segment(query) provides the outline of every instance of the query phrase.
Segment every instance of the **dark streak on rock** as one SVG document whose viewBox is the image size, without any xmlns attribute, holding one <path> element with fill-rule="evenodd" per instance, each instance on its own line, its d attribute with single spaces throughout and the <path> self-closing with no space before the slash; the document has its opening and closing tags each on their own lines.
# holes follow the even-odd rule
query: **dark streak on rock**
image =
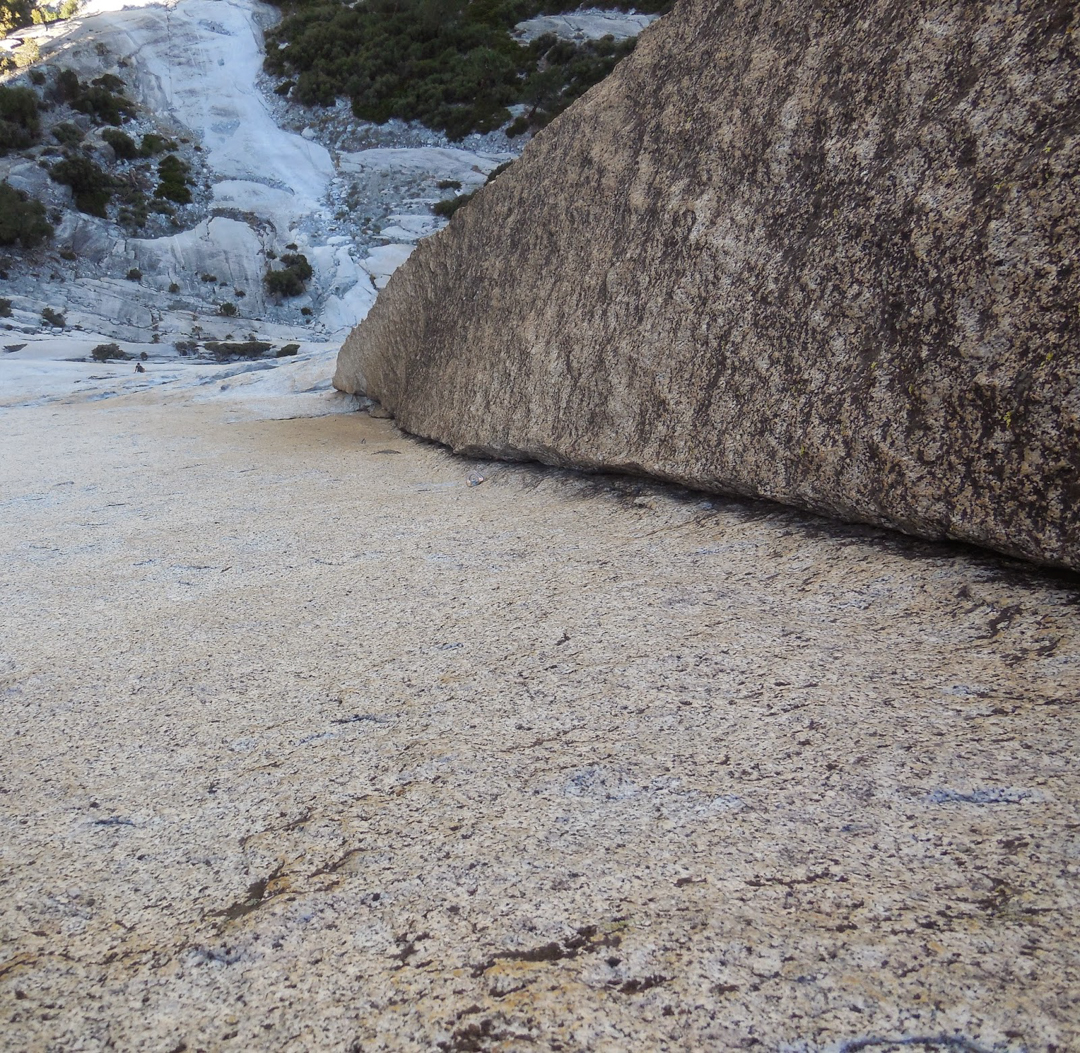
<svg viewBox="0 0 1080 1053">
<path fill-rule="evenodd" d="M 660 974 L 654 974 L 643 978 L 634 978 L 626 981 L 618 985 L 618 991 L 623 994 L 634 994 L 643 992 L 667 982 L 671 978 Z"/>
<path fill-rule="evenodd" d="M 269 885 L 281 874 L 285 864 L 280 864 L 270 875 L 256 881 L 250 885 L 244 897 L 222 911 L 212 913 L 210 916 L 224 917 L 228 921 L 236 920 L 250 913 L 259 907 L 268 899 L 267 892 Z"/>
<path fill-rule="evenodd" d="M 612 933 L 600 935 L 597 927 L 589 925 L 577 929 L 574 935 L 564 941 L 554 941 L 535 948 L 518 951 L 507 951 L 493 956 L 483 963 L 473 966 L 471 975 L 476 978 L 481 976 L 496 965 L 500 961 L 518 961 L 534 963 L 544 963 L 575 958 L 582 954 L 594 953 L 604 948 L 617 947 L 621 944 L 621 937 Z"/>
</svg>

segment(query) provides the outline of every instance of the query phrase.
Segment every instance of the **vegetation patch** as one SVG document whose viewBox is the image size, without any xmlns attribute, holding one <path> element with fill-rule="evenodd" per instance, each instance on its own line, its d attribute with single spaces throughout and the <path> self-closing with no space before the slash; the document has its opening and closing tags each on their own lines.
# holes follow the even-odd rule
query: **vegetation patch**
<svg viewBox="0 0 1080 1053">
<path fill-rule="evenodd" d="M 159 183 L 155 190 L 156 197 L 170 200 L 179 204 L 186 204 L 191 202 L 192 198 L 190 190 L 189 166 L 183 162 L 174 154 L 169 154 L 158 163 Z"/>
<path fill-rule="evenodd" d="M 509 105 L 525 103 L 531 109 L 508 128 L 513 134 L 540 127 L 605 76 L 634 48 L 634 39 L 617 42 L 611 37 L 572 44 L 547 34 L 523 47 L 509 33 L 518 21 L 542 13 L 556 13 L 578 7 L 576 0 L 367 0 L 276 0 L 285 13 L 281 23 L 267 34 L 266 70 L 274 76 L 296 78 L 290 95 L 305 105 L 332 105 L 339 96 L 350 97 L 355 116 L 378 123 L 394 118 L 417 120 L 458 140 L 473 131 L 488 132 L 510 121 Z M 642 0 L 633 6 L 639 11 L 664 12 L 671 0 Z M 617 6 L 603 0 L 597 6 Z"/>
<path fill-rule="evenodd" d="M 476 192 L 474 192 L 458 195 L 449 199 L 438 201 L 432 206 L 432 210 L 435 214 L 445 218 L 449 218 L 456 213 L 459 209 L 470 201 Z"/>
<path fill-rule="evenodd" d="M 73 155 L 53 165 L 49 171 L 53 181 L 70 187 L 74 196 L 76 207 L 84 213 L 105 218 L 107 205 L 111 199 L 115 184 L 113 178 L 87 157 L 80 155 Z"/>
<path fill-rule="evenodd" d="M 12 30 L 30 25 L 32 21 L 33 6 L 30 0 L 0 0 L 0 33 L 5 35 Z"/>
<path fill-rule="evenodd" d="M 254 340 L 239 342 L 217 341 L 207 341 L 204 346 L 220 360 L 231 357 L 252 358 L 257 358 L 272 349 L 272 343 Z"/>
<path fill-rule="evenodd" d="M 0 35 L 6 35 L 12 31 L 34 25 L 49 24 L 58 20 L 70 18 L 78 10 L 78 0 L 65 0 L 57 6 L 44 6 L 36 0 L 0 0 Z"/>
<path fill-rule="evenodd" d="M 154 156 L 167 150 L 174 151 L 179 148 L 175 141 L 153 133 L 145 133 L 141 139 L 139 151 L 144 158 Z"/>
<path fill-rule="evenodd" d="M 83 141 L 84 137 L 84 132 L 74 124 L 64 122 L 53 127 L 52 132 L 53 137 L 63 146 L 68 147 L 74 147 Z"/>
<path fill-rule="evenodd" d="M 85 114 L 98 124 L 119 125 L 136 112 L 135 104 L 122 95 L 114 93 L 124 83 L 120 78 L 107 74 L 96 79 L 89 85 L 82 82 L 73 70 L 65 68 L 58 71 L 52 87 L 52 95 L 55 101 L 69 105 L 72 109 Z"/>
<path fill-rule="evenodd" d="M 306 256 L 293 253 L 286 253 L 279 258 L 284 268 L 280 270 L 268 269 L 264 276 L 264 283 L 269 293 L 282 297 L 294 297 L 302 294 L 305 290 L 307 281 L 313 276 L 313 270 Z"/>
<path fill-rule="evenodd" d="M 94 361 L 100 362 L 104 362 L 112 360 L 130 360 L 132 356 L 122 350 L 118 344 L 113 342 L 97 345 L 91 352 L 91 356 Z"/>
<path fill-rule="evenodd" d="M 298 343 L 288 343 L 277 350 L 275 357 L 279 358 L 295 356 L 301 347 Z"/>
<path fill-rule="evenodd" d="M 41 316 L 43 324 L 57 328 L 63 328 L 66 324 L 66 320 L 63 315 L 50 307 L 47 307 L 42 310 Z"/>
<path fill-rule="evenodd" d="M 40 121 L 37 95 L 32 89 L 25 87 L 12 88 L 0 86 L 0 156 L 4 156 L 11 149 L 25 149 L 35 144 L 40 136 Z"/>
<path fill-rule="evenodd" d="M 139 156 L 139 149 L 134 140 L 124 132 L 113 128 L 107 128 L 102 133 L 102 139 L 113 149 L 115 157 L 119 160 L 131 160 Z"/>
<path fill-rule="evenodd" d="M 17 243 L 28 251 L 52 236 L 55 228 L 47 221 L 45 205 L 4 181 L 0 183 L 0 246 L 9 246 Z"/>
</svg>

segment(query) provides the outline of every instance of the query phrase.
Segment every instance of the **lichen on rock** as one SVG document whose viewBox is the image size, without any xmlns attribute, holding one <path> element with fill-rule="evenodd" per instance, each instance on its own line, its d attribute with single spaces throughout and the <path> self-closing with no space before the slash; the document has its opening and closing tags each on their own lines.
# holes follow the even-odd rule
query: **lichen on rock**
<svg viewBox="0 0 1080 1053">
<path fill-rule="evenodd" d="M 464 452 L 652 474 L 712 491 L 757 495 L 837 517 L 886 525 L 925 537 L 962 539 L 1041 562 L 1080 568 L 1080 273 L 1077 269 L 1080 66 L 1072 5 L 1042 0 L 1026 4 L 876 1 L 856 6 L 796 0 L 686 0 L 642 36 L 635 54 L 534 140 L 511 170 L 481 191 L 444 232 L 421 244 L 343 347 L 334 383 L 378 398 L 405 428 Z"/>
</svg>

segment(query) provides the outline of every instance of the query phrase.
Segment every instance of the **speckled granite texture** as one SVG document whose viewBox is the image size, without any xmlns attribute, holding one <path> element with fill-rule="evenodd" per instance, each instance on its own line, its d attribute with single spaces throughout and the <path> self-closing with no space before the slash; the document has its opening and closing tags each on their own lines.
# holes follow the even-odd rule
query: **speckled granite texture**
<svg viewBox="0 0 1080 1053">
<path fill-rule="evenodd" d="M 419 246 L 342 349 L 335 383 L 378 397 L 408 431 L 486 455 L 643 472 L 721 492 L 749 494 L 933 538 L 958 537 L 1029 558 L 1080 569 L 1080 50 L 1076 5 L 1058 0 L 868 0 L 684 0 L 642 36 L 635 54 L 531 143 L 522 158 L 457 214 L 447 230 Z"/>
<path fill-rule="evenodd" d="M 1059 1052 L 1080 1048 L 1080 783 L 1076 763 L 1080 613 L 1076 583 L 1021 564 L 764 506 L 525 467 L 466 463 L 366 416 L 224 423 L 221 408 L 157 405 L 149 397 L 0 413 L 2 510 L 0 598 L 0 1047 L 14 1051 L 513 1051 L 970 1049 Z"/>
</svg>

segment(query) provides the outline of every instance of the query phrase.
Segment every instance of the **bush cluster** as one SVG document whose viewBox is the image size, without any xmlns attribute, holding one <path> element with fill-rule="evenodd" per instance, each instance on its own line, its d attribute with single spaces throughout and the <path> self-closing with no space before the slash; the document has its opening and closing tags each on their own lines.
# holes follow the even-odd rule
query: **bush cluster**
<svg viewBox="0 0 1080 1053">
<path fill-rule="evenodd" d="M 65 122 L 54 126 L 52 130 L 52 135 L 62 146 L 71 147 L 78 145 L 84 138 L 84 134 L 82 130 L 73 124 Z"/>
<path fill-rule="evenodd" d="M 269 293 L 282 297 L 292 297 L 300 295 L 305 291 L 306 283 L 314 274 L 306 255 L 291 253 L 286 253 L 281 256 L 279 261 L 285 268 L 280 270 L 268 269 L 264 276 L 264 283 Z"/>
<path fill-rule="evenodd" d="M 100 124 L 119 125 L 133 113 L 133 105 L 125 98 L 114 94 L 102 87 L 89 87 L 82 96 L 71 103 L 73 108 L 86 114 Z"/>
<path fill-rule="evenodd" d="M 0 156 L 4 156 L 10 149 L 25 149 L 37 142 L 40 136 L 40 123 L 37 96 L 32 89 L 24 87 L 11 88 L 0 86 Z"/>
<path fill-rule="evenodd" d="M 37 0 L 0 0 L 0 35 L 4 35 L 13 30 L 20 29 L 30 25 L 46 24 L 71 17 L 77 10 L 79 0 L 63 0 L 58 9 L 50 7 L 39 6 Z"/>
<path fill-rule="evenodd" d="M 76 207 L 82 212 L 104 218 L 106 214 L 106 207 L 111 199 L 115 184 L 113 178 L 90 159 L 81 155 L 72 155 L 53 165 L 49 171 L 53 181 L 69 186 L 73 191 Z"/>
<path fill-rule="evenodd" d="M 112 360 L 129 360 L 132 356 L 122 350 L 118 344 L 113 342 L 97 345 L 91 352 L 91 356 L 94 361 L 103 363 Z"/>
<path fill-rule="evenodd" d="M 155 190 L 155 197 L 166 199 L 181 204 L 191 203 L 192 198 L 190 189 L 189 166 L 183 162 L 174 154 L 169 154 L 158 163 L 159 184 Z"/>
<path fill-rule="evenodd" d="M 139 156 L 139 149 L 133 139 L 124 132 L 114 128 L 107 128 L 102 133 L 102 139 L 113 149 L 115 157 L 119 160 L 131 160 Z"/>
<path fill-rule="evenodd" d="M 142 136 L 139 151 L 142 157 L 154 156 L 166 150 L 173 151 L 179 148 L 175 141 L 153 133 L 147 133 Z"/>
<path fill-rule="evenodd" d="M 42 203 L 4 181 L 0 183 L 0 246 L 9 246 L 19 242 L 23 249 L 30 250 L 54 234 L 54 228 L 46 218 L 46 209 Z"/>
<path fill-rule="evenodd" d="M 88 85 L 81 81 L 73 70 L 66 68 L 57 73 L 52 90 L 53 97 L 59 102 L 66 103 L 76 110 L 86 114 L 99 124 L 119 125 L 136 111 L 134 104 L 122 95 L 113 93 L 125 84 L 119 77 L 109 74 L 96 78 Z"/>
<path fill-rule="evenodd" d="M 469 193 L 458 195 L 452 198 L 439 201 L 432 205 L 432 210 L 435 214 L 446 218 L 450 218 L 463 206 L 469 202 L 474 195 L 475 191 Z"/>
<path fill-rule="evenodd" d="M 31 24 L 32 20 L 33 6 L 30 0 L 0 0 L 0 35 L 5 35 L 12 30 L 24 27 Z"/>
<path fill-rule="evenodd" d="M 274 75 L 296 77 L 290 94 L 305 105 L 332 105 L 338 96 L 350 96 L 355 116 L 379 123 L 394 118 L 417 120 L 459 139 L 472 131 L 490 131 L 509 121 L 508 105 L 526 102 L 532 109 L 511 127 L 517 132 L 542 125 L 610 71 L 634 46 L 633 39 L 617 43 L 611 38 L 575 44 L 546 35 L 523 48 L 509 34 L 515 22 L 538 13 L 572 9 L 575 3 L 537 0 L 368 0 L 360 5 L 341 0 L 285 0 L 286 17 L 267 36 L 266 70 Z M 671 0 L 645 0 L 635 5 L 638 10 L 666 10 Z"/>
<path fill-rule="evenodd" d="M 206 349 L 212 352 L 218 360 L 230 357 L 254 358 L 261 356 L 272 348 L 272 344 L 262 341 L 251 340 L 243 342 L 207 341 L 205 345 Z"/>
</svg>

